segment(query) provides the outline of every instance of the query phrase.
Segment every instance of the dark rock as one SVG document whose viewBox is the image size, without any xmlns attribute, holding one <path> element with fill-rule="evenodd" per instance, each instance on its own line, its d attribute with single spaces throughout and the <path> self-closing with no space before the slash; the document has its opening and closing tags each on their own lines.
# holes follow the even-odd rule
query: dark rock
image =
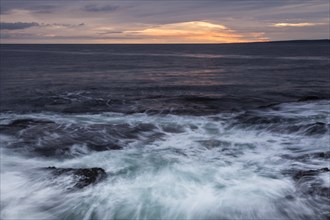
<svg viewBox="0 0 330 220">
<path fill-rule="evenodd" d="M 205 148 L 210 149 L 218 147 L 222 147 L 222 149 L 223 151 L 224 147 L 230 147 L 231 145 L 231 143 L 230 142 L 222 141 L 214 139 L 209 139 L 211 140 L 201 140 L 196 142 L 200 143 L 203 147 L 207 147 Z"/>
<path fill-rule="evenodd" d="M 271 104 L 262 105 L 257 107 L 257 109 L 264 109 L 271 108 L 274 109 L 272 108 L 278 109 L 279 107 L 277 106 L 281 103 L 269 103 Z"/>
<path fill-rule="evenodd" d="M 316 153 L 314 155 L 318 157 L 323 158 L 329 159 L 330 157 L 330 151 L 326 152 L 322 152 Z"/>
<path fill-rule="evenodd" d="M 123 147 L 119 145 L 114 143 L 108 142 L 110 143 L 99 144 L 89 143 L 87 144 L 88 148 L 95 151 L 99 151 L 114 150 L 121 150 L 122 148 Z"/>
<path fill-rule="evenodd" d="M 308 126 L 305 132 L 305 134 L 310 135 L 325 134 L 328 130 L 329 125 L 325 123 L 320 122 L 316 122 L 316 123 L 309 125 Z"/>
<path fill-rule="evenodd" d="M 321 97 L 315 96 L 305 96 L 301 98 L 297 101 L 310 101 L 322 99 Z"/>
<path fill-rule="evenodd" d="M 295 200 L 295 197 L 292 195 L 288 195 L 284 197 L 286 198 L 284 199 L 291 200 Z"/>
<path fill-rule="evenodd" d="M 268 116 L 258 115 L 258 113 L 251 111 L 247 111 L 246 113 L 239 115 L 236 118 L 239 124 L 246 125 L 259 125 L 259 126 L 267 124 L 266 125 L 268 126 L 274 124 L 280 124 L 294 122 L 293 120 L 282 118 L 284 117 L 276 116 Z"/>
<path fill-rule="evenodd" d="M 25 128 L 29 126 L 36 125 L 52 124 L 55 123 L 55 122 L 47 120 L 28 119 L 17 119 L 6 125 L 2 125 L 2 127 L 14 127 Z"/>
<path fill-rule="evenodd" d="M 165 134 L 159 130 L 156 126 L 150 123 L 146 123 L 130 124 L 126 123 L 116 124 L 94 124 L 90 125 L 72 124 L 57 124 L 53 122 L 25 119 L 13 121 L 10 125 L 0 125 L 0 132 L 7 134 L 13 135 L 17 138 L 16 142 L 6 146 L 7 147 L 22 152 L 22 148 L 24 148 L 24 153 L 33 156 L 37 156 L 63 158 L 70 158 L 86 154 L 92 151 L 96 151 L 119 150 L 130 143 L 136 140 L 144 140 L 144 143 L 150 143 L 163 137 Z"/>
<path fill-rule="evenodd" d="M 325 197 L 330 199 L 330 188 L 326 187 L 324 187 L 317 185 L 312 185 L 309 187 L 304 192 L 305 194 L 314 195 Z"/>
<path fill-rule="evenodd" d="M 8 124 L 0 125 L 0 132 L 2 132 L 8 134 L 14 134 L 23 129 L 25 129 L 34 126 L 42 126 L 46 125 L 55 124 L 55 122 L 47 120 L 29 119 L 18 119 L 13 121 Z"/>
<path fill-rule="evenodd" d="M 173 133 L 183 133 L 185 130 L 183 126 L 173 124 L 169 124 L 167 125 L 163 125 L 162 128 L 164 132 Z"/>
<path fill-rule="evenodd" d="M 51 174 L 56 177 L 60 177 L 64 175 L 69 175 L 73 176 L 74 180 L 77 183 L 72 187 L 75 189 L 79 189 L 83 188 L 92 184 L 95 184 L 105 179 L 107 175 L 103 168 L 77 168 L 79 169 L 71 168 L 64 168 L 48 167 L 46 168 L 42 168 L 45 170 L 50 171 Z"/>
<path fill-rule="evenodd" d="M 330 157 L 330 151 L 325 151 L 327 152 L 318 152 L 305 154 L 297 156 L 287 155 L 283 155 L 284 158 L 287 159 L 301 161 L 305 162 L 308 161 L 313 158 L 324 159 L 329 159 Z"/>
<path fill-rule="evenodd" d="M 322 169 L 311 170 L 303 171 L 299 171 L 297 172 L 293 175 L 293 179 L 296 181 L 298 181 L 303 178 L 316 176 L 317 175 L 321 173 L 328 172 L 330 171 L 328 168 L 320 168 Z"/>
<path fill-rule="evenodd" d="M 323 181 L 317 176 L 322 173 L 330 172 L 329 168 L 320 168 L 322 169 L 308 170 L 302 171 L 304 170 L 302 170 L 294 172 L 289 172 L 290 174 L 294 173 L 292 177 L 296 184 L 297 194 L 301 196 L 301 195 L 318 196 L 330 199 L 330 188 L 328 187 L 324 187 L 323 185 Z"/>
<path fill-rule="evenodd" d="M 218 101 L 219 99 L 219 98 L 199 96 L 186 96 L 182 98 L 184 100 L 190 102 L 203 102 Z"/>
<path fill-rule="evenodd" d="M 301 159 L 301 158 L 303 159 L 308 158 L 306 159 L 315 158 L 329 159 L 330 157 L 330 151 L 325 151 L 327 152 L 317 152 L 303 155 L 299 157 L 297 157 L 297 159 Z"/>
</svg>

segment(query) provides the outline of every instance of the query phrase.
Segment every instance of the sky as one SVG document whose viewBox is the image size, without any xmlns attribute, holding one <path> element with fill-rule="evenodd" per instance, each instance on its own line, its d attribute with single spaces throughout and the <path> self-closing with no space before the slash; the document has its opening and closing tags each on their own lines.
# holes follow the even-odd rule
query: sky
<svg viewBox="0 0 330 220">
<path fill-rule="evenodd" d="M 127 0 L 115 1 L 87 0 L 82 1 L 76 0 L 0 0 L 0 31 L 0 37 L 1 43 L 110 43 L 225 43 L 271 41 L 305 39 L 329 39 L 329 19 L 330 4 L 328 0 L 192 0 L 151 0 L 143 1 L 139 0 L 131 1 Z"/>
</svg>

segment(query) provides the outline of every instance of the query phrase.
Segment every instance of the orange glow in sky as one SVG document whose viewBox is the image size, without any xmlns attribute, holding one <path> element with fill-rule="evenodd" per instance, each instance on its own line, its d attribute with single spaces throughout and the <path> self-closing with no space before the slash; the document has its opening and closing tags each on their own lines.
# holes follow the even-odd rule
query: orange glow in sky
<svg viewBox="0 0 330 220">
<path fill-rule="evenodd" d="M 306 39 L 329 39 L 329 0 L 304 1 L 211 1 L 206 0 L 184 1 L 135 1 L 131 0 L 119 1 L 77 1 L 73 0 L 59 1 L 33 0 L 26 1 L 18 0 L 1 0 L 0 43 L 118 43 L 122 44 L 129 43 L 153 44 L 162 43 L 229 43 L 252 42 Z"/>
<path fill-rule="evenodd" d="M 149 38 L 153 38 L 158 40 L 161 42 L 189 42 L 200 43 L 219 42 L 223 43 L 238 42 L 245 42 L 247 41 L 242 34 L 235 33 L 235 32 L 220 24 L 216 24 L 208 22 L 202 21 L 193 21 L 191 22 L 185 22 L 170 24 L 160 25 L 155 27 L 144 29 L 139 31 L 129 32 L 132 34 Z"/>
</svg>

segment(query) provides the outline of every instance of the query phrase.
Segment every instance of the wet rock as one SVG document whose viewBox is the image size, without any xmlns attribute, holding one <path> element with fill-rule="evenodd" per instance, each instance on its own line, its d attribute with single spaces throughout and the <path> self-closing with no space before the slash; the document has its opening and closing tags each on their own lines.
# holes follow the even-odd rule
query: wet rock
<svg viewBox="0 0 330 220">
<path fill-rule="evenodd" d="M 323 98 L 316 96 L 305 96 L 297 100 L 300 101 L 308 101 L 319 100 Z"/>
<path fill-rule="evenodd" d="M 330 151 L 326 152 L 322 152 L 316 153 L 314 155 L 321 158 L 329 159 L 330 157 Z"/>
<path fill-rule="evenodd" d="M 320 122 L 316 122 L 316 123 L 308 125 L 308 126 L 305 132 L 306 135 L 313 135 L 324 134 L 328 131 L 329 127 L 329 125 L 325 123 Z"/>
<path fill-rule="evenodd" d="M 31 119 L 18 119 L 13 121 L 8 124 L 0 125 L 0 132 L 2 132 L 6 134 L 10 134 L 12 135 L 23 129 L 25 129 L 34 126 L 46 126 L 51 124 L 55 124 L 55 122 L 47 120 Z"/>
<path fill-rule="evenodd" d="M 230 147 L 231 145 L 231 143 L 230 142 L 222 141 L 214 139 L 209 139 L 211 140 L 202 140 L 196 141 L 199 143 L 204 147 L 208 148 L 206 149 L 211 149 L 217 147 Z"/>
<path fill-rule="evenodd" d="M 284 118 L 280 116 L 271 116 L 267 115 L 267 116 L 257 114 L 259 113 L 257 112 L 249 111 L 245 113 L 237 116 L 236 119 L 238 124 L 242 126 L 248 126 L 252 125 L 256 126 L 256 125 L 260 127 L 261 128 L 269 128 L 270 125 L 280 125 L 292 123 L 297 122 L 293 119 Z"/>
<path fill-rule="evenodd" d="M 326 187 L 319 186 L 318 184 L 313 184 L 307 188 L 304 192 L 306 194 L 312 195 L 315 196 L 315 195 L 328 198 L 330 199 L 330 188 Z"/>
<path fill-rule="evenodd" d="M 293 175 L 293 179 L 296 181 L 298 181 L 303 178 L 316 176 L 317 175 L 321 173 L 328 172 L 330 171 L 328 168 L 322 168 L 320 169 L 313 170 L 301 171 L 303 170 L 299 171 L 298 171 Z"/>
<path fill-rule="evenodd" d="M 168 125 L 163 125 L 162 128 L 163 131 L 169 133 L 183 133 L 185 130 L 183 126 L 172 124 L 166 124 Z"/>
<path fill-rule="evenodd" d="M 98 151 L 115 150 L 121 150 L 123 147 L 117 144 L 113 143 L 109 143 L 111 142 L 107 143 L 99 144 L 92 143 L 89 143 L 87 144 L 88 148 L 94 151 Z"/>
<path fill-rule="evenodd" d="M 158 129 L 154 124 L 148 123 L 143 123 L 131 124 L 127 123 L 113 124 L 91 124 L 89 125 L 77 123 L 63 123 L 57 124 L 54 122 L 48 121 L 24 119 L 24 120 L 19 119 L 19 120 L 14 121 L 9 125 L 0 126 L 0 131 L 2 132 L 16 137 L 16 141 L 6 146 L 11 149 L 17 151 L 33 156 L 37 156 L 63 158 L 71 158 L 97 151 L 119 150 L 130 143 L 139 140 L 146 144 L 161 139 L 165 134 Z"/>
<path fill-rule="evenodd" d="M 50 124 L 55 122 L 47 120 L 30 119 L 18 119 L 13 121 L 8 125 L 11 126 L 22 126 L 26 127 L 25 126 L 33 125 L 37 125 Z"/>
<path fill-rule="evenodd" d="M 270 104 L 258 106 L 257 109 L 266 109 L 270 108 L 274 110 L 278 110 L 279 109 L 278 105 L 281 103 L 270 103 Z"/>
<path fill-rule="evenodd" d="M 47 120 L 29 119 L 17 119 L 5 125 L 1 125 L 2 128 L 14 127 L 21 128 L 26 128 L 30 126 L 37 125 L 54 124 L 55 122 Z"/>
<path fill-rule="evenodd" d="M 330 157 L 330 151 L 325 151 L 327 152 L 317 152 L 303 155 L 297 158 L 298 159 L 302 159 L 300 158 L 305 159 L 316 158 L 329 159 Z"/>
<path fill-rule="evenodd" d="M 286 194 L 285 199 L 290 200 L 295 200 L 295 197 L 292 195 L 287 195 Z"/>
<path fill-rule="evenodd" d="M 35 154 L 39 156 L 47 157 L 64 158 L 70 158 L 78 156 L 87 154 L 92 151 L 101 152 L 101 151 L 114 150 L 120 150 L 123 148 L 117 144 L 111 143 L 100 144 L 96 143 L 88 143 L 70 142 L 64 143 L 66 142 L 55 142 L 53 143 L 49 143 L 42 146 L 37 147 L 33 148 L 30 148 L 29 152 L 33 155 Z"/>
<path fill-rule="evenodd" d="M 329 159 L 330 157 L 330 151 L 325 151 L 327 152 L 318 152 L 305 154 L 297 156 L 287 155 L 283 155 L 284 158 L 287 159 L 298 161 L 300 161 L 304 162 L 309 161 L 309 160 L 314 158 L 319 159 Z"/>
<path fill-rule="evenodd" d="M 105 179 L 107 175 L 103 168 L 77 168 L 79 169 L 71 168 L 64 168 L 48 167 L 42 169 L 49 171 L 54 177 L 59 178 L 62 176 L 69 175 L 73 177 L 76 183 L 73 187 L 73 189 L 79 189 L 83 188 L 92 184 L 95 184 Z"/>
<path fill-rule="evenodd" d="M 328 187 L 324 187 L 322 183 L 324 182 L 318 177 L 319 174 L 324 173 L 330 172 L 329 168 L 320 168 L 322 169 L 309 170 L 305 170 L 305 171 L 301 170 L 294 173 L 293 178 L 293 179 L 296 183 L 297 193 L 303 195 L 318 196 L 330 199 L 330 188 Z M 330 175 L 329 173 L 329 177 L 330 179 Z"/>
</svg>

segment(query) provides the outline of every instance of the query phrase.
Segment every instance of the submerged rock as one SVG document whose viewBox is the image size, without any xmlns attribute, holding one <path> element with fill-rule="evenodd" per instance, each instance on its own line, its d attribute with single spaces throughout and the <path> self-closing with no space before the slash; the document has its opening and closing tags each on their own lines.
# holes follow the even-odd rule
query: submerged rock
<svg viewBox="0 0 330 220">
<path fill-rule="evenodd" d="M 322 169 L 311 170 L 303 171 L 299 171 L 297 172 L 293 175 L 293 179 L 296 181 L 298 181 L 303 178 L 316 176 L 317 175 L 321 173 L 328 172 L 330 171 L 328 168 L 320 168 Z"/>
<path fill-rule="evenodd" d="M 55 122 L 48 120 L 31 119 L 27 118 L 29 119 L 17 119 L 13 121 L 7 125 L 5 126 L 13 126 L 22 127 L 26 127 L 34 125 L 52 124 Z"/>
<path fill-rule="evenodd" d="M 97 183 L 105 179 L 107 175 L 103 168 L 64 168 L 48 167 L 42 169 L 49 171 L 55 177 L 60 177 L 65 175 L 69 175 L 73 177 L 76 184 L 72 187 L 75 189 L 80 189 L 90 185 L 93 184 Z"/>
<path fill-rule="evenodd" d="M 305 161 L 310 161 L 310 160 L 315 158 L 320 160 L 329 159 L 330 157 L 330 151 L 327 151 L 323 152 L 319 152 L 309 153 L 297 156 L 287 155 L 283 155 L 284 158 L 287 159 L 298 161 L 307 162 Z"/>
<path fill-rule="evenodd" d="M 318 176 L 319 174 L 326 173 L 330 172 L 329 168 L 320 168 L 322 169 L 308 170 L 301 170 L 294 173 L 293 178 L 295 180 L 297 189 L 298 189 L 298 192 L 303 194 L 306 195 L 316 196 L 320 196 L 324 198 L 330 199 L 330 188 L 328 187 L 323 186 L 322 181 Z M 330 175 L 329 173 L 329 177 L 330 179 Z"/>
<path fill-rule="evenodd" d="M 305 96 L 297 100 L 300 101 L 308 101 L 319 100 L 323 98 L 321 97 L 317 97 L 319 96 L 310 95 L 312 96 Z"/>
<path fill-rule="evenodd" d="M 55 122 L 48 120 L 41 119 L 43 120 L 36 119 L 32 119 L 26 118 L 28 119 L 17 119 L 12 121 L 8 124 L 4 124 L 0 125 L 0 132 L 2 132 L 6 134 L 14 134 L 23 129 L 25 129 L 34 126 L 43 126 L 51 124 L 55 124 Z"/>
<path fill-rule="evenodd" d="M 330 125 L 322 122 L 315 122 L 317 123 L 310 124 L 306 126 L 306 130 L 305 130 L 304 134 L 309 135 L 318 135 L 322 134 L 320 135 L 326 134 L 326 133 L 330 127 Z"/>
</svg>

